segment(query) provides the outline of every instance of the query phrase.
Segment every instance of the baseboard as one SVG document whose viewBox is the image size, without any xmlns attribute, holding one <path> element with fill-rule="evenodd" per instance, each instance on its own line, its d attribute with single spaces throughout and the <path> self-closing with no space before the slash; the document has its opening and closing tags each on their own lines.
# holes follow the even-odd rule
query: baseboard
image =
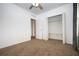
<svg viewBox="0 0 79 59">
<path fill-rule="evenodd" d="M 53 39 L 54 40 L 62 40 L 60 39 Z M 53 40 L 51 39 L 53 38 L 47 38 L 49 39 Z"/>
<path fill-rule="evenodd" d="M 68 41 L 65 43 L 72 45 L 74 44 L 70 41 Z"/>
<path fill-rule="evenodd" d="M 29 40 L 25 39 L 26 40 L 14 43 L 7 45 L 0 47 L 0 49 L 6 48 L 11 46 L 15 46 L 14 45 L 18 44 L 29 41 L 32 39 L 27 39 Z"/>
<path fill-rule="evenodd" d="M 39 40 L 43 40 L 47 41 L 49 39 L 45 39 L 35 38 Z"/>
</svg>

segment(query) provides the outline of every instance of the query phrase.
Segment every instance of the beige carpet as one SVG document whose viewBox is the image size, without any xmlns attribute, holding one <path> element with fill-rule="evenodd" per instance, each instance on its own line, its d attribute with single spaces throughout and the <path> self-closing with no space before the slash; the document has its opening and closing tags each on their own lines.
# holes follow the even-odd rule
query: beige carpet
<svg viewBox="0 0 79 59">
<path fill-rule="evenodd" d="M 50 40 L 46 41 L 35 39 L 33 39 L 30 41 L 22 43 L 9 47 L 5 48 L 0 50 L 0 55 L 5 56 L 74 56 L 79 54 L 75 51 L 73 49 L 71 45 L 66 45 L 68 44 L 63 45 L 62 42 L 63 41 L 54 40 Z"/>
</svg>

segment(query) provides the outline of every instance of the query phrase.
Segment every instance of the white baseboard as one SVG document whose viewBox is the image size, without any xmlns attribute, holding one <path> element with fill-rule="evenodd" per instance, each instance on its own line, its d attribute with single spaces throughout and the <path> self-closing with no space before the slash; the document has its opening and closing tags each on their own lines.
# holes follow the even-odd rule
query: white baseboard
<svg viewBox="0 0 79 59">
<path fill-rule="evenodd" d="M 16 42 L 13 43 L 1 46 L 0 45 L 0 49 L 8 47 L 21 43 L 32 40 L 28 38 L 24 39 L 22 40 L 24 41 L 18 41 L 15 43 Z"/>
</svg>

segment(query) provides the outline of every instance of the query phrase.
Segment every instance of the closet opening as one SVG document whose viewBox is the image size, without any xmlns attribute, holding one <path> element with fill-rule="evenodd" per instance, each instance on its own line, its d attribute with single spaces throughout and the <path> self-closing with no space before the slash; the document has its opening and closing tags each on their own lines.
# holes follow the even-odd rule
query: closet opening
<svg viewBox="0 0 79 59">
<path fill-rule="evenodd" d="M 60 14 L 58 15 L 53 16 L 49 17 L 48 18 L 48 39 L 50 39 L 53 40 L 51 39 L 56 40 L 61 40 L 64 45 L 65 43 L 65 27 L 64 14 Z"/>
</svg>

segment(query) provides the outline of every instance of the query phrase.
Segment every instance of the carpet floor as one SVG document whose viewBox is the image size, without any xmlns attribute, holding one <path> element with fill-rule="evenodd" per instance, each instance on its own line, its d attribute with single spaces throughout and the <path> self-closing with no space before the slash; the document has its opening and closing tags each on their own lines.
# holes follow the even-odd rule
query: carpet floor
<svg viewBox="0 0 79 59">
<path fill-rule="evenodd" d="M 74 51 L 71 45 L 66 44 L 62 44 L 62 41 L 57 40 L 53 40 L 43 41 L 45 40 L 32 39 L 31 41 L 25 42 L 18 44 L 16 44 L 16 45 L 5 48 L 1 49 L 0 51 L 0 55 L 3 56 L 78 56 L 78 52 Z"/>
</svg>

